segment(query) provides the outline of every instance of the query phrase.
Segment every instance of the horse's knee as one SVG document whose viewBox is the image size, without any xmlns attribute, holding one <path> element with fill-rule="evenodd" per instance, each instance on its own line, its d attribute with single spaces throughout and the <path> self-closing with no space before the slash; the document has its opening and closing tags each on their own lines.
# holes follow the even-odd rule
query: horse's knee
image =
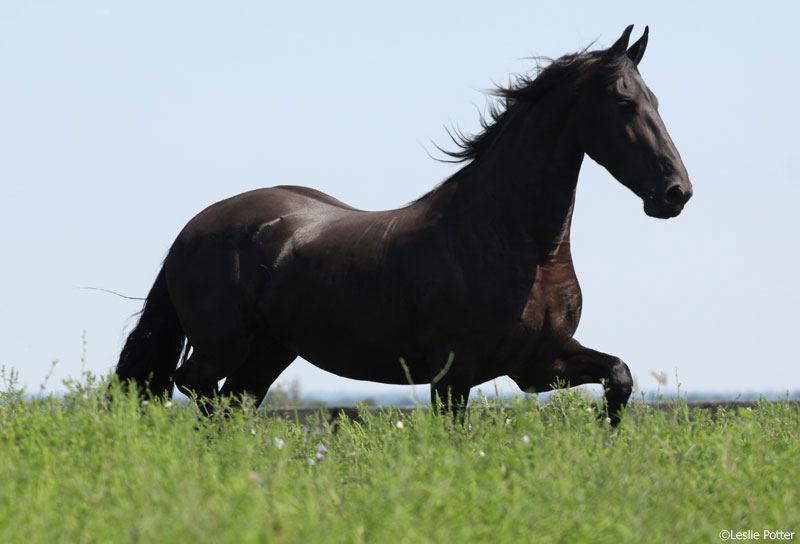
<svg viewBox="0 0 800 544">
<path fill-rule="evenodd" d="M 615 357 L 609 368 L 609 390 L 624 404 L 631 395 L 633 388 L 633 379 L 628 366 L 620 359 Z"/>
</svg>

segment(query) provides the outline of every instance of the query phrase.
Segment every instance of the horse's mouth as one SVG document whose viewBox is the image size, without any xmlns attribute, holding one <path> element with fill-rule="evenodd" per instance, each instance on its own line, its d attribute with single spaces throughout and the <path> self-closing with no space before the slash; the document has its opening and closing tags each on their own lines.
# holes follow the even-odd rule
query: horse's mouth
<svg viewBox="0 0 800 544">
<path fill-rule="evenodd" d="M 678 216 L 682 211 L 684 207 L 684 204 L 671 204 L 665 203 L 657 204 L 655 200 L 645 200 L 644 205 L 644 210 L 647 216 L 662 219 L 669 219 Z"/>
</svg>

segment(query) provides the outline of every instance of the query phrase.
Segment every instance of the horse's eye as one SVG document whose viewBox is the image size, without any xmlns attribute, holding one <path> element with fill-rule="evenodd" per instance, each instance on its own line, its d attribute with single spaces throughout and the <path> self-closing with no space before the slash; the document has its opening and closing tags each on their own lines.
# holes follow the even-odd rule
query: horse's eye
<svg viewBox="0 0 800 544">
<path fill-rule="evenodd" d="M 635 108 L 636 104 L 635 100 L 631 99 L 623 98 L 617 99 L 617 103 L 619 107 L 626 110 L 630 110 Z"/>
</svg>

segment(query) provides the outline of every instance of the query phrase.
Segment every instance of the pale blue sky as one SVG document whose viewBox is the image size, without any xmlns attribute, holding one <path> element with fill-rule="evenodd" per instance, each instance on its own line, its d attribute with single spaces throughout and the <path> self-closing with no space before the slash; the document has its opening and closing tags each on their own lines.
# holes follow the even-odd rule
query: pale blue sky
<svg viewBox="0 0 800 544">
<path fill-rule="evenodd" d="M 650 43 L 639 70 L 661 102 L 660 112 L 687 166 L 696 193 L 681 217 L 666 222 L 644 216 L 641 201 L 590 160 L 583 163 L 573 229 L 573 255 L 584 294 L 584 313 L 576 336 L 583 344 L 623 357 L 645 389 L 657 386 L 649 371 L 677 372 L 684 390 L 794 390 L 800 387 L 800 358 L 794 350 L 797 335 L 798 204 L 800 196 L 797 26 L 800 4 L 762 2 L 738 9 L 728 2 L 547 2 L 264 3 L 260 2 L 30 2 L 0 4 L 0 242 L 0 364 L 18 369 L 23 382 L 36 391 L 54 358 L 60 361 L 49 387 L 58 388 L 60 378 L 80 375 L 81 331 L 87 334 L 86 370 L 109 372 L 140 303 L 76 287 L 93 285 L 143 297 L 148 291 L 168 247 L 182 226 L 206 205 L 248 189 L 286 183 L 313 186 L 362 209 L 395 208 L 418 197 L 457 169 L 431 160 L 432 142 L 447 145 L 446 124 L 474 133 L 485 98 L 480 91 L 532 67 L 531 55 L 558 56 L 590 45 L 608 46 L 633 22 L 635 39 L 650 24 Z M 337 379 L 297 362 L 280 379 L 300 378 L 305 390 L 371 389 L 371 384 Z"/>
</svg>

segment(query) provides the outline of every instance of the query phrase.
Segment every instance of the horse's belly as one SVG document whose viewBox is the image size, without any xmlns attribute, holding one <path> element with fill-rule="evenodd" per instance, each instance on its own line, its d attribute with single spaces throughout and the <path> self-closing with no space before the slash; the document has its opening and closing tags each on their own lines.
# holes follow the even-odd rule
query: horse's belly
<svg viewBox="0 0 800 544">
<path fill-rule="evenodd" d="M 352 335 L 326 334 L 324 329 L 312 330 L 308 329 L 301 337 L 293 336 L 289 341 L 291 348 L 301 357 L 318 368 L 346 378 L 392 384 L 405 385 L 419 383 L 426 383 L 430 381 L 429 369 L 423 362 L 422 358 L 412 352 L 411 347 L 402 342 L 389 338 L 384 342 L 375 342 L 373 337 L 362 335 Z"/>
<path fill-rule="evenodd" d="M 422 383 L 426 377 L 417 363 L 419 347 L 414 345 L 416 335 L 412 329 L 411 320 L 406 309 L 400 302 L 384 300 L 385 294 L 375 293 L 353 292 L 353 286 L 334 289 L 316 285 L 310 278 L 301 286 L 284 286 L 283 293 L 270 301 L 268 325 L 270 330 L 287 347 L 312 364 L 324 370 L 347 378 L 397 384 L 408 384 L 401 358 L 414 368 L 415 379 Z"/>
</svg>

